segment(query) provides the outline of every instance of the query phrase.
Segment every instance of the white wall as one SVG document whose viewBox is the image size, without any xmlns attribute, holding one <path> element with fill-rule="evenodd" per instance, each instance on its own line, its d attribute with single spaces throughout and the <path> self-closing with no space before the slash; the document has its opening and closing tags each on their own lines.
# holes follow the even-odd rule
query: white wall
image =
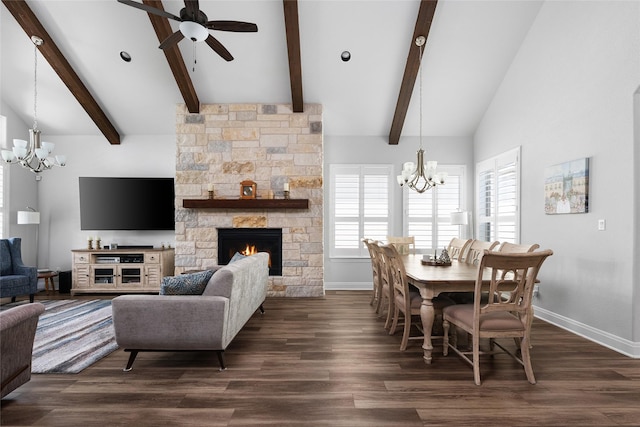
<svg viewBox="0 0 640 427">
<path fill-rule="evenodd" d="M 17 211 L 24 210 L 29 207 L 39 210 L 36 178 L 35 174 L 17 165 L 8 166 L 9 173 L 8 178 L 9 184 L 6 202 L 9 209 L 9 226 L 5 237 L 18 237 L 22 239 L 21 245 L 23 262 L 27 265 L 35 266 L 37 251 L 36 245 L 37 237 L 37 225 L 17 225 Z M 1 148 L 10 150 L 13 146 L 13 139 L 29 140 L 28 128 L 33 124 L 26 125 L 5 102 L 0 102 L 0 114 L 7 118 L 7 146 Z"/>
<path fill-rule="evenodd" d="M 324 136 L 325 164 L 324 170 L 325 190 L 325 289 L 362 288 L 371 289 L 373 284 L 370 259 L 329 259 L 330 226 L 329 226 L 331 202 L 330 198 L 329 171 L 329 164 L 394 164 L 398 173 L 403 162 L 415 161 L 419 143 L 419 137 L 403 137 L 398 145 L 389 145 L 387 137 Z M 472 207 L 473 176 L 472 139 L 465 137 L 423 137 L 423 146 L 425 153 L 425 160 L 437 160 L 440 165 L 467 165 L 467 184 L 469 191 L 467 199 L 467 206 Z M 396 235 L 402 235 L 402 192 L 400 187 L 395 187 L 392 196 L 392 205 L 396 216 L 391 232 Z"/>
<path fill-rule="evenodd" d="M 634 94 L 640 81 L 640 4 L 636 2 L 584 1 L 546 1 L 540 12 L 475 135 L 475 160 L 480 161 L 518 145 L 522 145 L 522 242 L 536 242 L 555 251 L 541 270 L 541 283 L 536 312 L 539 316 L 625 353 L 640 356 L 640 332 L 633 302 L 639 292 L 634 263 L 638 258 L 637 238 L 638 222 L 635 182 L 633 119 Z M 544 215 L 544 173 L 547 166 L 584 157 L 590 158 L 589 214 Z M 597 231 L 598 219 L 606 219 L 606 231 Z"/>
<path fill-rule="evenodd" d="M 175 135 L 149 135 L 123 136 L 120 145 L 110 145 L 103 136 L 75 136 L 52 136 L 45 139 L 56 144 L 56 152 L 67 155 L 67 166 L 63 168 L 56 168 L 42 173 L 43 178 L 39 183 L 39 204 L 41 208 L 40 240 L 39 251 L 40 265 L 54 269 L 71 270 L 71 250 L 85 248 L 87 244 L 87 236 L 100 236 L 103 243 L 117 242 L 122 245 L 149 245 L 160 246 L 160 242 L 170 242 L 174 245 L 174 231 L 80 231 L 79 191 L 78 180 L 79 176 L 152 177 L 175 177 Z"/>
</svg>

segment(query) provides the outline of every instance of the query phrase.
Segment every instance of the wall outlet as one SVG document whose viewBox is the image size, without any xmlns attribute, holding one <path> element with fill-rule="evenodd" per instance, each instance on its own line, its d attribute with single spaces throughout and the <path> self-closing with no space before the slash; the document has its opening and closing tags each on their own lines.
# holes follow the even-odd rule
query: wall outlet
<svg viewBox="0 0 640 427">
<path fill-rule="evenodd" d="M 604 231 L 606 228 L 606 223 L 605 219 L 599 219 L 598 222 L 598 230 L 600 231 Z"/>
</svg>

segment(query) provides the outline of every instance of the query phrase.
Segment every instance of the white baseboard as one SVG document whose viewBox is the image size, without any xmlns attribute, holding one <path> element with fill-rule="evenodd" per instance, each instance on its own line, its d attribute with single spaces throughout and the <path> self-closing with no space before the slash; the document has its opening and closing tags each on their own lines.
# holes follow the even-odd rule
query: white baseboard
<svg viewBox="0 0 640 427">
<path fill-rule="evenodd" d="M 371 291 L 373 290 L 373 286 L 371 282 L 325 282 L 324 284 L 325 290 L 366 290 Z"/>
<path fill-rule="evenodd" d="M 636 359 L 640 358 L 640 342 L 635 342 L 621 338 L 617 336 L 552 312 L 539 307 L 534 307 L 536 317 L 591 341 L 632 358 Z"/>
</svg>

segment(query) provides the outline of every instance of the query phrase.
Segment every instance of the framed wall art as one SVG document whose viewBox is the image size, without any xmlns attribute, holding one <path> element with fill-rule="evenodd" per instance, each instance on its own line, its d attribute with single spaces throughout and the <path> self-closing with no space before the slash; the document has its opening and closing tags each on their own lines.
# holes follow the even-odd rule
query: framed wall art
<svg viewBox="0 0 640 427">
<path fill-rule="evenodd" d="M 588 213 L 589 173 L 589 158 L 583 158 L 554 165 L 546 168 L 545 173 L 545 214 L 563 214 Z"/>
</svg>

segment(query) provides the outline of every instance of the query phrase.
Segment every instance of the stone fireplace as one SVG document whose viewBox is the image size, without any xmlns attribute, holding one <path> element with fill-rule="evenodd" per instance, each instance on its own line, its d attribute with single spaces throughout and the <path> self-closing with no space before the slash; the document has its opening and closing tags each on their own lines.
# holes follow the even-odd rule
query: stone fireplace
<svg viewBox="0 0 640 427">
<path fill-rule="evenodd" d="M 176 275 L 186 270 L 201 269 L 218 264 L 227 264 L 229 248 L 220 248 L 219 234 L 221 230 L 247 230 L 257 236 L 266 230 L 281 229 L 280 269 L 270 269 L 268 296 L 324 296 L 323 273 L 323 158 L 322 107 L 318 105 L 305 105 L 303 113 L 293 113 L 288 104 L 208 104 L 201 106 L 200 114 L 189 114 L 184 105 L 178 106 L 176 133 Z M 280 208 L 183 208 L 183 199 L 207 199 L 209 187 L 213 185 L 214 199 L 240 199 L 240 182 L 247 180 L 255 181 L 258 199 L 266 199 L 272 194 L 277 199 L 283 199 L 284 184 L 289 183 L 291 199 L 308 199 L 308 209 Z"/>
</svg>

